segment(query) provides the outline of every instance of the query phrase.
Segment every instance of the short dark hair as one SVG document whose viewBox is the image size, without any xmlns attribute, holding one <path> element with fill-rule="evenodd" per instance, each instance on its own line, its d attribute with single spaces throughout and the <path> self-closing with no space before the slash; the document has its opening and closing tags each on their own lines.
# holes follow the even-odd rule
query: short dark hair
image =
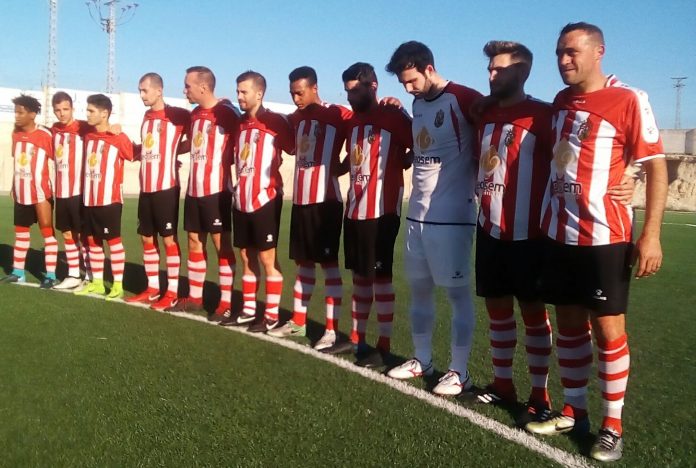
<svg viewBox="0 0 696 468">
<path fill-rule="evenodd" d="M 533 54 L 527 47 L 519 43 L 511 41 L 498 41 L 494 40 L 486 43 L 483 48 L 484 54 L 490 59 L 498 55 L 505 54 L 510 54 L 512 58 L 517 59 L 531 66 L 533 61 Z"/>
<path fill-rule="evenodd" d="M 408 41 L 400 45 L 393 53 L 389 62 L 385 68 L 390 74 L 397 74 L 402 72 L 407 69 L 416 68 L 419 72 L 423 73 L 428 65 L 435 66 L 433 54 L 431 50 L 423 43 L 416 41 Z"/>
<path fill-rule="evenodd" d="M 374 68 L 371 64 L 363 62 L 356 62 L 345 70 L 342 74 L 342 80 L 344 83 L 348 81 L 357 80 L 362 84 L 369 85 L 374 82 L 374 84 L 378 82 Z"/>
<path fill-rule="evenodd" d="M 148 72 L 143 75 L 139 80 L 139 84 L 145 81 L 146 80 L 148 80 L 155 85 L 161 88 L 163 88 L 163 80 L 161 76 L 157 73 L 153 72 Z"/>
<path fill-rule="evenodd" d="M 241 73 L 236 79 L 237 84 L 248 80 L 252 80 L 255 87 L 259 88 L 265 94 L 267 84 L 265 77 L 261 74 L 251 70 Z"/>
<path fill-rule="evenodd" d="M 603 31 L 598 26 L 585 22 L 578 22 L 576 23 L 569 23 L 560 30 L 559 37 L 560 37 L 571 32 L 579 30 L 583 31 L 592 36 L 601 44 L 605 45 Z"/>
<path fill-rule="evenodd" d="M 15 105 L 21 106 L 30 112 L 34 113 L 39 114 L 41 110 L 41 105 L 38 99 L 28 95 L 22 94 L 12 99 L 12 103 Z"/>
<path fill-rule="evenodd" d="M 210 68 L 203 66 L 192 66 L 187 69 L 185 73 L 197 73 L 199 79 L 203 81 L 207 84 L 211 91 L 214 91 L 216 83 L 216 79 L 214 74 Z"/>
<path fill-rule="evenodd" d="M 71 96 L 66 92 L 62 91 L 58 91 L 53 95 L 52 100 L 52 106 L 56 106 L 58 104 L 66 101 L 69 102 L 70 106 L 73 107 L 73 101 Z"/>
<path fill-rule="evenodd" d="M 297 81 L 301 79 L 306 79 L 309 85 L 315 85 L 318 81 L 316 71 L 312 67 L 306 66 L 301 66 L 291 71 L 289 75 L 289 80 L 291 83 Z"/>
<path fill-rule="evenodd" d="M 95 94 L 87 97 L 87 103 L 92 105 L 102 110 L 107 110 L 109 115 L 111 114 L 112 110 L 112 103 L 110 99 L 106 96 L 102 94 Z"/>
</svg>

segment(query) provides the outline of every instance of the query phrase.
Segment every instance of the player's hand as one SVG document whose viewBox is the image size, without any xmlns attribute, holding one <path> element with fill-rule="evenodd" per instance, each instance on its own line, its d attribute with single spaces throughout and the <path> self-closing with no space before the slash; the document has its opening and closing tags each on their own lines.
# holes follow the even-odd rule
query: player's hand
<svg viewBox="0 0 696 468">
<path fill-rule="evenodd" d="M 382 106 L 393 106 L 399 108 L 403 108 L 403 106 L 401 102 L 398 98 L 392 97 L 383 97 L 378 103 Z"/>
<path fill-rule="evenodd" d="M 662 264 L 663 256 L 659 237 L 651 236 L 641 236 L 638 240 L 635 247 L 633 264 L 635 265 L 637 260 L 637 268 L 635 277 L 640 278 L 656 274 L 659 270 Z"/>
<path fill-rule="evenodd" d="M 607 194 L 610 196 L 611 200 L 618 202 L 624 205 L 630 205 L 635 191 L 635 185 L 636 187 L 635 178 L 629 174 L 624 174 L 620 184 L 612 186 L 607 190 Z"/>
<path fill-rule="evenodd" d="M 116 135 L 122 133 L 122 127 L 120 124 L 116 123 L 115 124 L 111 124 L 109 128 L 109 132 Z"/>
</svg>

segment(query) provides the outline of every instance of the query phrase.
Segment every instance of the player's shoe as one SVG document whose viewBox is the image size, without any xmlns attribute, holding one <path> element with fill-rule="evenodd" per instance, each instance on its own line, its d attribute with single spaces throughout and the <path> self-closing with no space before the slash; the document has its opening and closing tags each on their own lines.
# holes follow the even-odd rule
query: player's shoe
<svg viewBox="0 0 696 468">
<path fill-rule="evenodd" d="M 597 439 L 590 451 L 590 457 L 596 460 L 605 462 L 616 461 L 622 458 L 623 446 L 623 437 L 611 428 L 602 428 L 598 433 Z"/>
<path fill-rule="evenodd" d="M 385 366 L 389 356 L 389 353 L 381 350 L 375 349 L 371 349 L 364 352 L 356 354 L 356 359 L 355 366 L 362 367 L 372 369 L 383 367 Z"/>
<path fill-rule="evenodd" d="M 556 435 L 570 432 L 583 433 L 589 432 L 590 426 L 589 418 L 585 417 L 579 420 L 556 411 L 549 411 L 544 413 L 535 421 L 530 422 L 523 427 L 531 433 L 543 435 Z"/>
<path fill-rule="evenodd" d="M 87 281 L 85 285 L 84 281 L 82 287 L 74 291 L 74 294 L 82 296 L 90 294 L 103 295 L 107 294 L 104 285 L 103 280 L 94 280 L 92 281 Z"/>
<path fill-rule="evenodd" d="M 472 389 L 473 384 L 469 375 L 468 370 L 463 380 L 461 377 L 460 373 L 450 369 L 444 376 L 440 378 L 437 385 L 433 389 L 433 393 L 442 396 L 457 396 Z"/>
<path fill-rule="evenodd" d="M 105 299 L 107 301 L 115 301 L 124 298 L 124 292 L 122 282 L 118 281 L 115 281 Z"/>
<path fill-rule="evenodd" d="M 389 370 L 387 375 L 392 378 L 402 380 L 425 376 L 429 376 L 433 374 L 434 370 L 431 360 L 425 367 L 417 358 L 413 358 Z"/>
<path fill-rule="evenodd" d="M 45 277 L 41 282 L 39 286 L 40 289 L 52 289 L 55 285 L 56 283 L 56 279 L 54 278 L 49 277 Z"/>
<path fill-rule="evenodd" d="M 476 391 L 476 402 L 482 404 L 496 405 L 499 404 L 511 404 L 517 402 L 516 392 L 514 390 L 509 393 L 504 393 L 497 390 L 491 383 L 483 389 Z"/>
<path fill-rule="evenodd" d="M 224 326 L 247 326 L 251 324 L 256 318 L 255 314 L 245 314 L 241 312 L 230 312 L 229 316 L 225 316 L 219 323 L 219 325 Z"/>
<path fill-rule="evenodd" d="M 144 291 L 136 295 L 129 297 L 124 300 L 127 303 L 137 303 L 150 305 L 156 302 L 160 299 L 160 295 L 159 290 L 153 288 L 149 288 Z"/>
<path fill-rule="evenodd" d="M 279 320 L 270 320 L 265 317 L 260 321 L 247 327 L 247 331 L 251 333 L 266 333 L 271 330 L 279 326 Z"/>
<path fill-rule="evenodd" d="M 322 351 L 335 345 L 337 336 L 335 330 L 326 330 L 323 335 L 315 344 L 313 348 L 318 351 Z"/>
<path fill-rule="evenodd" d="M 231 316 L 231 305 L 228 303 L 220 302 L 215 310 L 215 312 L 207 317 L 207 321 L 218 323 L 227 318 Z"/>
<path fill-rule="evenodd" d="M 177 295 L 171 292 L 167 292 L 161 296 L 159 300 L 151 304 L 150 308 L 157 311 L 161 312 L 176 305 L 178 300 Z"/>
<path fill-rule="evenodd" d="M 68 276 L 58 283 L 53 286 L 53 289 L 58 290 L 73 290 L 80 286 L 82 282 L 80 278 Z"/>
<path fill-rule="evenodd" d="M 291 320 L 290 320 L 281 326 L 270 330 L 267 333 L 268 335 L 282 338 L 294 336 L 299 337 L 306 337 L 306 326 L 304 325 L 301 326 L 296 324 Z"/>
<path fill-rule="evenodd" d="M 320 349 L 321 353 L 334 355 L 343 354 L 351 354 L 355 352 L 355 347 L 353 343 L 349 341 L 343 340 L 345 341 L 337 341 L 332 345 L 328 347 Z"/>
<path fill-rule="evenodd" d="M 525 428 L 528 423 L 541 421 L 551 413 L 550 403 L 545 401 L 543 402 L 537 402 L 530 400 L 524 404 L 524 409 L 517 417 L 515 422 L 518 427 Z"/>
<path fill-rule="evenodd" d="M 195 300 L 188 297 L 184 297 L 186 298 L 181 298 L 173 305 L 165 309 L 165 312 L 200 312 L 204 310 L 202 300 Z"/>
<path fill-rule="evenodd" d="M 18 275 L 14 273 L 10 273 L 12 274 L 7 275 L 0 279 L 0 283 L 26 283 L 26 277 L 23 275 Z"/>
</svg>

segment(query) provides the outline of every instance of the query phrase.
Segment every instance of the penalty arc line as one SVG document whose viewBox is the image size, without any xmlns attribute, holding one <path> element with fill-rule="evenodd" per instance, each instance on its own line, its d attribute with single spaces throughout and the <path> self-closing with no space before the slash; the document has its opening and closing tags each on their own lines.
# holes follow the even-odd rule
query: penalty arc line
<svg viewBox="0 0 696 468">
<path fill-rule="evenodd" d="M 402 381 L 390 378 L 383 374 L 376 371 L 360 367 L 345 359 L 317 351 L 308 346 L 286 339 L 278 338 L 263 334 L 250 333 L 243 329 L 232 327 L 219 327 L 229 331 L 234 332 L 277 345 L 332 364 L 347 371 L 377 383 L 385 385 L 405 395 L 419 400 L 453 415 L 467 420 L 477 426 L 502 438 L 521 446 L 563 466 L 571 468 L 586 468 L 595 466 L 583 457 L 569 453 L 561 449 L 549 445 L 520 429 L 513 428 L 447 399 L 435 396 L 431 393 Z M 217 323 L 208 321 L 206 317 L 186 312 L 165 312 L 163 314 L 198 322 L 208 325 L 217 326 Z M 142 304 L 130 304 L 120 299 L 111 302 L 139 308 L 150 308 Z M 87 295 L 86 297 L 103 300 L 103 296 Z M 25 283 L 21 286 L 39 287 L 34 283 Z M 71 291 L 57 291 L 65 293 L 71 293 Z"/>
</svg>

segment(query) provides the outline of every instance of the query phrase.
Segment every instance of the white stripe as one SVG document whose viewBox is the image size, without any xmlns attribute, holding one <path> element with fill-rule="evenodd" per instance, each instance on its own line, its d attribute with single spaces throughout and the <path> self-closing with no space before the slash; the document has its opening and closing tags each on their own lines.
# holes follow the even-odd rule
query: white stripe
<svg viewBox="0 0 696 468">
<path fill-rule="evenodd" d="M 375 194 L 376 199 L 375 204 L 376 208 L 375 217 L 381 216 L 385 214 L 384 199 L 384 182 L 386 175 L 386 171 L 389 157 L 393 157 L 390 154 L 392 133 L 383 129 L 380 132 L 380 146 L 378 155 L 379 159 L 377 169 L 378 173 L 376 174 L 377 180 Z"/>
<path fill-rule="evenodd" d="M 573 161 L 567 165 L 565 171 L 568 181 L 576 182 L 578 177 L 578 165 L 580 153 L 581 143 L 578 138 L 579 128 L 583 121 L 589 119 L 589 113 L 578 111 L 573 122 L 573 127 L 570 133 L 568 142 L 571 147 L 575 157 Z M 575 196 L 570 196 L 564 196 L 565 206 L 565 211 L 567 215 L 567 223 L 565 227 L 565 244 L 578 245 L 579 223 L 579 208 Z M 562 121 L 558 128 L 562 128 L 563 123 Z"/>
<path fill-rule="evenodd" d="M 523 240 L 528 238 L 529 232 L 530 209 L 538 209 L 538 207 L 531 207 L 530 204 L 531 195 L 532 177 L 534 170 L 534 150 L 536 142 L 536 136 L 526 130 L 522 129 L 522 133 L 518 157 L 517 189 L 515 201 L 515 222 L 513 236 L 513 240 Z"/>
<path fill-rule="evenodd" d="M 598 130 L 595 142 L 594 161 L 592 165 L 592 170 L 590 190 L 588 197 L 589 204 L 588 209 L 591 216 L 594 220 L 592 227 L 592 245 L 604 245 L 610 243 L 610 234 L 604 201 L 604 196 L 607 190 L 611 165 L 612 149 L 616 132 L 613 126 L 603 119 Z"/>
</svg>

